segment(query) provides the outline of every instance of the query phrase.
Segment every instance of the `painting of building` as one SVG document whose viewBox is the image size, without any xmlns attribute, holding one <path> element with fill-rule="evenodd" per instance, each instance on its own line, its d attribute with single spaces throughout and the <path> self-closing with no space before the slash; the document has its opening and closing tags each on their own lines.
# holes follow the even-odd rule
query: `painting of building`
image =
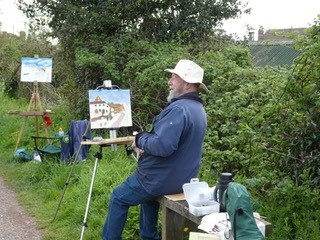
<svg viewBox="0 0 320 240">
<path fill-rule="evenodd" d="M 100 128 L 109 129 L 117 129 L 121 127 L 128 127 L 132 126 L 131 104 L 130 97 L 130 90 L 109 89 L 111 90 L 101 89 L 99 90 L 89 90 L 89 100 L 90 120 L 92 129 L 102 129 Z"/>
</svg>

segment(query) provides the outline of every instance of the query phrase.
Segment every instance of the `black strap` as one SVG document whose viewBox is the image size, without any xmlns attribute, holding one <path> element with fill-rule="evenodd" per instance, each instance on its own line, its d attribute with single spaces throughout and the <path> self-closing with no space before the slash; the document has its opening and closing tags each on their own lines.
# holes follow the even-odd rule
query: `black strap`
<svg viewBox="0 0 320 240">
<path fill-rule="evenodd" d="M 237 219 L 236 216 L 239 215 L 239 216 L 243 215 L 243 209 L 241 208 L 237 208 L 236 210 L 235 208 L 234 221 L 234 230 L 233 228 L 234 232 L 233 230 L 234 240 L 238 239 L 237 238 L 236 231 L 237 227 L 236 220 Z"/>
</svg>

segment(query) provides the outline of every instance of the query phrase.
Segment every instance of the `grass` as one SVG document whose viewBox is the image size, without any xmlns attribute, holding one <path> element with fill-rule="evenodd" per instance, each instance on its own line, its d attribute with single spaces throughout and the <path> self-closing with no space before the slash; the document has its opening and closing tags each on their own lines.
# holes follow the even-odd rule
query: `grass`
<svg viewBox="0 0 320 240">
<path fill-rule="evenodd" d="M 9 99 L 0 92 L 1 101 L 0 112 L 0 131 L 2 135 L 0 139 L 0 176 L 4 178 L 12 189 L 17 193 L 19 202 L 26 208 L 30 215 L 36 217 L 39 227 L 43 230 L 43 240 L 67 240 L 80 238 L 95 160 L 94 153 L 99 151 L 98 147 L 92 146 L 87 160 L 75 165 L 60 164 L 57 159 L 49 159 L 45 164 L 34 161 L 25 162 L 13 156 L 17 140 L 24 118 L 17 115 L 7 114 L 11 110 L 26 110 L 28 106 L 28 100 Z M 120 183 L 135 169 L 136 163 L 126 155 L 123 146 L 118 146 L 118 151 L 113 151 L 109 148 L 103 148 L 103 156 L 98 165 L 87 220 L 87 227 L 84 233 L 84 239 L 99 239 L 105 219 L 108 207 L 108 201 L 112 189 Z M 33 140 L 29 137 L 35 133 L 35 122 L 33 117 L 28 117 L 18 149 L 24 147 L 29 154 L 33 153 Z M 138 239 L 138 207 L 132 207 L 130 211 L 123 239 Z M 61 125 L 66 129 L 70 120 L 63 107 L 54 107 L 53 124 L 49 129 L 50 136 L 54 134 Z M 63 199 L 57 212 L 58 205 L 63 195 Z M 62 191 L 68 182 L 65 193 Z M 56 219 L 52 222 L 56 213 Z"/>
</svg>

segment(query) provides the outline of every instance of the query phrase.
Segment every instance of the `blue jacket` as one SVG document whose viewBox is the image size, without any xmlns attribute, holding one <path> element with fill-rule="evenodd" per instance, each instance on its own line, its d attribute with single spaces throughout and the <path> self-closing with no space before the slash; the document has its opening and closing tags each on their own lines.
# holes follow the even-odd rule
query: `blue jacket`
<svg viewBox="0 0 320 240">
<path fill-rule="evenodd" d="M 141 132 L 136 137 L 136 144 L 143 152 L 138 161 L 138 167 L 135 173 L 141 183 L 149 194 L 156 196 L 162 196 L 160 195 L 179 193 L 183 191 L 182 186 L 185 183 L 189 183 L 191 178 L 197 177 L 202 155 L 202 147 L 207 125 L 207 120 L 205 111 L 197 92 L 192 92 L 181 96 L 173 101 L 158 115 L 154 118 L 152 131 L 148 132 Z"/>
<path fill-rule="evenodd" d="M 87 120 L 72 120 L 69 129 L 66 134 L 67 134 L 66 137 L 68 137 L 68 141 L 65 142 L 64 137 L 61 146 L 61 161 L 65 162 L 69 162 L 70 161 L 72 157 L 77 157 L 76 161 L 82 161 L 82 160 L 87 158 L 90 146 L 91 145 L 81 145 L 81 141 L 83 141 L 83 139 L 84 135 L 87 139 L 91 139 L 91 133 L 90 122 Z"/>
</svg>

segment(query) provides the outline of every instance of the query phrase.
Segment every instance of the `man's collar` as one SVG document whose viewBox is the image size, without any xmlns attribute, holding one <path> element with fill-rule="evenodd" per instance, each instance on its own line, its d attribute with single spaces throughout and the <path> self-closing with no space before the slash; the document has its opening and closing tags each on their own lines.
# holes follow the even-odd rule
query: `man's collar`
<svg viewBox="0 0 320 240">
<path fill-rule="evenodd" d="M 199 98 L 199 93 L 195 91 L 196 92 L 192 92 L 186 93 L 176 98 L 173 98 L 169 104 L 175 101 L 183 99 L 189 99 L 197 101 L 201 103 L 203 103 L 200 97 Z"/>
</svg>

